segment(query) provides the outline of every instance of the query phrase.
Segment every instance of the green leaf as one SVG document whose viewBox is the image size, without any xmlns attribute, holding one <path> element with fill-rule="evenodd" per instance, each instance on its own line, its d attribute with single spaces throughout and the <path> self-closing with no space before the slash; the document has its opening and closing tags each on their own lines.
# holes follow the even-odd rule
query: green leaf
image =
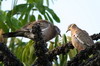
<svg viewBox="0 0 100 66">
<path fill-rule="evenodd" d="M 38 19 L 42 19 L 42 17 L 39 13 L 38 18 Z"/>
<path fill-rule="evenodd" d="M 52 19 L 46 11 L 46 14 L 48 17 L 51 23 L 53 24 L 53 20 Z"/>
<path fill-rule="evenodd" d="M 36 19 L 34 15 L 30 15 L 29 20 L 30 18 L 30 22 L 37 20 Z"/>
<path fill-rule="evenodd" d="M 43 5 L 43 0 L 34 0 L 34 2 L 38 5 Z"/>
<path fill-rule="evenodd" d="M 59 17 L 55 14 L 53 10 L 45 6 L 45 8 L 52 16 L 56 22 L 60 23 L 60 21 Z"/>
<path fill-rule="evenodd" d="M 6 20 L 6 12 L 5 12 L 1 10 L 0 11 L 0 21 L 3 22 Z"/>
<path fill-rule="evenodd" d="M 69 36 L 67 36 L 67 42 L 70 42 L 71 41 L 71 37 Z"/>
<path fill-rule="evenodd" d="M 36 58 L 34 51 L 34 47 L 33 46 L 34 43 L 31 39 L 26 45 L 24 48 L 22 55 L 22 61 L 26 63 L 31 65 L 32 63 Z M 30 61 L 29 62 L 29 60 L 30 60 Z"/>
<path fill-rule="evenodd" d="M 12 25 L 15 29 L 19 29 L 20 28 L 19 23 L 19 22 L 16 18 L 12 17 L 11 19 L 11 23 L 14 25 Z"/>
<path fill-rule="evenodd" d="M 27 0 L 27 3 L 33 3 L 35 1 L 33 0 Z"/>
<path fill-rule="evenodd" d="M 46 0 L 47 6 L 49 6 L 49 0 Z"/>
<path fill-rule="evenodd" d="M 23 16 L 23 13 L 22 16 L 20 18 L 22 21 L 21 20 L 22 24 L 21 22 L 22 26 L 23 26 L 30 21 L 30 12 L 31 10 L 34 6 L 34 4 L 29 4 L 29 6 Z M 21 18 L 24 16 L 24 19 Z M 33 18 L 35 17 L 33 16 L 32 16 Z"/>
<path fill-rule="evenodd" d="M 76 49 L 71 50 L 73 49 L 71 49 L 69 53 L 67 54 L 69 54 L 69 58 L 72 59 L 77 53 Z"/>
<path fill-rule="evenodd" d="M 13 8 L 14 9 L 9 12 L 9 13 L 14 14 L 12 15 L 17 14 L 18 14 L 26 11 L 27 9 L 27 5 L 29 4 L 20 4 L 16 6 Z"/>
<path fill-rule="evenodd" d="M 45 21 L 46 20 L 48 20 L 47 16 L 44 14 Z"/>
<path fill-rule="evenodd" d="M 9 32 L 9 30 L 7 26 L 4 22 L 0 22 L 0 29 L 3 29 L 5 33 L 6 32 Z"/>
<path fill-rule="evenodd" d="M 67 39 L 65 33 L 63 36 L 63 44 L 67 43 Z"/>
<path fill-rule="evenodd" d="M 53 44 L 55 43 L 51 42 L 50 41 L 49 50 L 52 50 L 54 48 Z"/>
<path fill-rule="evenodd" d="M 36 7 L 42 15 L 45 14 L 45 8 L 43 4 L 43 0 L 35 0 L 35 5 Z"/>
<path fill-rule="evenodd" d="M 55 65 L 58 66 L 59 66 L 58 61 L 56 60 L 54 60 Z"/>
<path fill-rule="evenodd" d="M 28 23 L 28 19 L 29 15 L 27 14 L 25 14 L 25 16 L 23 20 L 21 20 L 21 22 L 22 26 L 23 26 Z"/>
<path fill-rule="evenodd" d="M 7 25 L 10 29 L 11 28 L 12 31 L 16 31 L 15 30 L 20 28 L 19 23 L 19 22 L 16 18 L 12 17 L 11 17 L 8 15 L 7 14 L 6 21 Z"/>
<path fill-rule="evenodd" d="M 14 52 L 17 57 L 22 61 L 22 55 L 24 48 L 22 46 L 18 46 L 15 50 L 14 48 Z"/>
<path fill-rule="evenodd" d="M 65 62 L 64 57 L 64 55 L 60 56 L 63 57 L 59 60 L 62 60 L 60 62 L 60 66 L 64 66 L 64 60 Z"/>
<path fill-rule="evenodd" d="M 37 5 L 37 7 L 39 11 L 41 14 L 45 14 L 45 7 L 42 5 Z"/>
<path fill-rule="evenodd" d="M 55 47 L 59 46 L 57 45 L 59 44 L 57 44 L 59 40 L 58 36 L 56 36 L 55 41 Z"/>
<path fill-rule="evenodd" d="M 4 32 L 8 32 L 9 30 L 5 22 L 6 20 L 6 13 L 0 10 L 0 28 L 4 30 Z"/>
</svg>

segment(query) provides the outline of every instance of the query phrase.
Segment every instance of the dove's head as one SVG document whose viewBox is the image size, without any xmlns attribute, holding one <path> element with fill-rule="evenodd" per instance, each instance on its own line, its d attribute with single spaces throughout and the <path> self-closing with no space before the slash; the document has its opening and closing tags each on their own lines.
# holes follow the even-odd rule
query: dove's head
<svg viewBox="0 0 100 66">
<path fill-rule="evenodd" d="M 78 26 L 75 24 L 70 24 L 68 27 L 67 31 L 66 32 L 70 31 Z"/>
<path fill-rule="evenodd" d="M 60 35 L 61 32 L 60 29 L 56 26 L 54 26 L 58 36 L 59 34 L 61 37 L 61 33 Z"/>
</svg>

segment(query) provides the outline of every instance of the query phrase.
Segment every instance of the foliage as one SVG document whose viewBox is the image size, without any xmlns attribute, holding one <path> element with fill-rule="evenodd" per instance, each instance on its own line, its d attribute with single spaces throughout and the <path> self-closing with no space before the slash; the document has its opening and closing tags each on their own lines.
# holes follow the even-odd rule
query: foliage
<svg viewBox="0 0 100 66">
<path fill-rule="evenodd" d="M 49 3 L 52 1 L 46 0 L 25 0 L 26 3 L 21 4 L 17 4 L 17 1 L 19 0 L 13 0 L 13 5 L 11 6 L 13 6 L 12 10 L 5 11 L 1 10 L 0 11 L 0 29 L 4 29 L 3 30 L 6 34 L 6 32 L 10 32 L 15 31 L 25 25 L 26 23 L 40 19 L 48 20 L 49 21 L 53 23 L 53 25 L 55 21 L 56 22 L 60 23 L 60 19 L 59 18 L 54 11 L 50 8 L 49 7 Z M 6 43 L 9 48 L 18 58 L 19 59 L 22 61 L 25 66 L 29 66 L 36 60 L 35 51 L 33 47 L 34 43 L 33 41 L 23 42 L 23 38 L 19 39 L 21 38 L 12 38 L 7 40 L 9 41 Z M 76 50 L 73 50 L 68 53 L 70 54 L 63 55 L 59 55 L 57 60 L 54 60 L 54 61 L 53 65 L 56 66 L 62 66 L 66 65 L 68 59 L 72 58 L 76 53 Z M 58 46 L 62 46 L 60 45 L 66 43 L 69 41 L 70 41 L 70 38 L 67 42 L 67 39 L 65 35 L 64 34 L 61 40 L 58 36 L 56 37 L 54 42 L 47 43 L 49 44 L 49 49 L 51 50 L 56 47 Z M 3 0 L 0 1 L 0 5 L 2 8 L 1 4 Z M 43 4 L 45 3 L 46 5 Z M 2 64 L 1 62 L 0 65 Z"/>
</svg>

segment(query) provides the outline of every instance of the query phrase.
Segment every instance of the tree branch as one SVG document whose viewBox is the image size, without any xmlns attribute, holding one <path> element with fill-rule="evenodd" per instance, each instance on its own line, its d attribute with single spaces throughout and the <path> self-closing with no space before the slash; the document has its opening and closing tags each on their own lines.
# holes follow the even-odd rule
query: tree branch
<svg viewBox="0 0 100 66">
<path fill-rule="evenodd" d="M 100 33 L 96 34 L 91 35 L 91 37 L 93 40 L 97 40 L 100 39 Z"/>
<path fill-rule="evenodd" d="M 98 66 L 100 65 L 100 42 L 98 42 L 93 45 L 89 47 L 84 50 L 83 50 L 78 54 L 70 61 L 68 62 L 68 66 L 95 66 L 93 65 Z"/>
<path fill-rule="evenodd" d="M 47 52 L 46 54 L 49 56 L 49 60 L 52 61 L 53 61 L 53 60 L 57 55 L 64 54 L 69 52 L 69 50 L 74 48 L 71 43 L 70 41 L 70 43 L 62 44 L 63 45 L 52 50 Z M 90 36 L 93 40 L 96 40 L 100 39 L 100 32 L 99 34 L 95 34 Z"/>
<path fill-rule="evenodd" d="M 23 64 L 14 56 L 6 46 L 7 45 L 5 45 L 2 43 L 0 43 L 0 62 L 1 60 L 4 64 L 4 66 L 23 66 Z"/>
<path fill-rule="evenodd" d="M 32 27 L 33 30 L 32 31 L 35 36 L 34 35 L 34 39 L 35 45 L 34 46 L 36 55 L 37 57 L 36 62 L 31 66 L 52 66 L 52 62 L 49 61 L 48 56 L 47 54 L 44 54 L 48 51 L 47 46 L 42 37 L 42 35 L 41 30 L 39 24 L 37 24 Z"/>
<path fill-rule="evenodd" d="M 47 52 L 46 54 L 49 56 L 49 60 L 52 61 L 53 61 L 53 60 L 56 56 L 61 54 L 65 54 L 69 52 L 69 50 L 74 48 L 71 43 L 65 43 L 67 44 L 63 44 L 63 45 L 52 50 Z"/>
</svg>

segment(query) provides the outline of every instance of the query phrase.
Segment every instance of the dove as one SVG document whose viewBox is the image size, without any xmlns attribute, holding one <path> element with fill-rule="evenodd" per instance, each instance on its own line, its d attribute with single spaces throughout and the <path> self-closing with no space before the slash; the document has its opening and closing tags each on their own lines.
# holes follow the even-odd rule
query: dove
<svg viewBox="0 0 100 66">
<path fill-rule="evenodd" d="M 70 24 L 68 27 L 67 31 L 65 32 L 71 31 L 71 37 L 72 45 L 80 52 L 82 50 L 83 50 L 88 47 L 94 44 L 93 40 L 92 39 L 86 31 L 81 29 L 75 24 Z"/>
<path fill-rule="evenodd" d="M 6 33 L 5 33 L 2 35 L 6 38 L 11 37 L 24 37 L 28 38 L 32 40 L 34 40 L 34 34 L 32 32 L 32 28 L 35 24 L 39 24 L 42 34 L 42 36 L 45 42 L 46 42 L 52 39 L 58 35 L 60 35 L 60 29 L 58 27 L 51 23 L 45 20 L 36 20 L 38 21 L 29 22 L 31 23 L 27 24 L 18 30 L 14 32 Z"/>
</svg>

